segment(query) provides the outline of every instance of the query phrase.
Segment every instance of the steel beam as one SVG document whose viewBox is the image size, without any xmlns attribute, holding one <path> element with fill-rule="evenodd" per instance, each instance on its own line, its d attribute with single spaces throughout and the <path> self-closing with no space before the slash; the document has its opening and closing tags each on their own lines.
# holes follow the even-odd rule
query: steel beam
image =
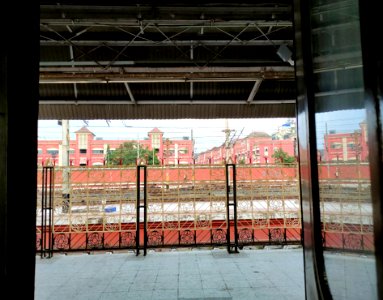
<svg viewBox="0 0 383 300">
<path fill-rule="evenodd" d="M 38 101 L 40 105 L 120 105 L 139 104 L 144 105 L 177 104 L 212 105 L 242 105 L 249 104 L 246 100 L 182 100 L 143 100 L 135 101 L 134 103 L 130 100 L 123 100 L 119 101 L 113 100 L 81 100 L 77 101 L 72 99 L 70 100 L 46 100 L 42 99 Z M 257 100 L 249 103 L 256 105 L 263 104 L 295 104 L 296 100 L 294 99 L 286 99 L 282 100 Z"/>
<path fill-rule="evenodd" d="M 114 68 L 107 70 L 88 67 L 90 68 L 65 68 L 58 72 L 59 68 L 49 68 L 50 72 L 44 72 L 45 68 L 40 68 L 40 84 L 62 84 L 81 83 L 85 84 L 98 83 L 138 83 L 161 82 L 235 82 L 254 81 L 262 79 L 279 80 L 277 79 L 290 80 L 294 80 L 294 67 L 236 67 L 232 68 L 222 67 L 207 67 L 203 68 L 193 67 L 169 68 Z M 74 73 L 76 71 L 81 73 Z"/>
<path fill-rule="evenodd" d="M 103 65 L 107 66 L 111 64 L 114 65 L 134 65 L 134 61 L 97 61 L 99 62 L 91 61 L 40 61 L 40 67 L 59 66 L 98 66 Z M 66 43 L 66 45 L 71 45 L 74 43 L 70 42 L 72 43 Z M 71 69 L 71 70 L 75 71 L 76 69 L 75 68 Z"/>
<path fill-rule="evenodd" d="M 268 6 L 245 5 L 237 6 L 230 5 L 222 6 L 200 6 L 202 5 L 194 6 L 189 5 L 181 6 L 176 6 L 160 5 L 155 7 L 159 13 L 167 13 L 176 11 L 180 13 L 195 14 L 200 14 L 202 9 L 204 12 L 215 13 L 232 13 L 234 8 L 237 14 L 252 14 L 257 12 L 264 13 L 290 13 L 292 9 L 291 5 L 280 6 L 276 6 L 276 3 L 271 2 Z M 40 5 L 40 9 L 41 13 L 54 12 L 69 12 L 74 13 L 78 12 L 80 13 L 89 12 L 93 14 L 97 12 L 105 14 L 106 9 L 109 14 L 118 13 L 120 14 L 130 12 L 137 13 L 137 5 L 112 5 L 108 6 L 100 5 L 91 5 L 93 6 L 85 5 Z M 139 9 L 141 13 L 150 13 L 153 9 L 152 5 L 141 5 Z"/>
<path fill-rule="evenodd" d="M 334 90 L 323 92 L 315 93 L 315 97 L 322 97 L 340 95 L 348 95 L 354 93 L 360 93 L 364 92 L 364 89 L 362 88 L 353 88 L 351 89 Z"/>
<path fill-rule="evenodd" d="M 259 79 L 261 80 L 256 80 L 256 81 L 253 87 L 247 100 L 247 102 L 251 103 L 252 102 L 253 102 L 255 96 L 258 91 L 261 84 L 263 80 L 264 79 Z"/>
<path fill-rule="evenodd" d="M 231 46 L 270 46 L 271 44 L 269 40 L 232 40 L 225 40 L 220 40 L 174 40 L 152 41 L 148 40 L 142 41 L 134 41 L 128 46 L 133 47 L 145 47 L 176 46 L 174 45 L 181 46 L 226 46 L 229 42 Z M 130 41 L 124 40 L 71 40 L 70 42 L 63 40 L 40 40 L 40 46 L 66 46 L 71 44 L 78 46 L 92 46 L 105 45 L 115 47 L 123 47 L 127 45 Z M 292 46 L 294 40 L 288 39 L 286 40 L 272 40 L 274 45 L 287 45 Z"/>
<path fill-rule="evenodd" d="M 129 95 L 131 102 L 135 104 L 136 102 L 133 94 L 128 83 L 126 82 L 125 81 L 124 85 Z"/>
<path fill-rule="evenodd" d="M 208 20 L 192 19 L 188 20 L 143 20 L 144 24 L 163 26 L 181 27 L 186 26 L 192 26 L 198 28 L 209 27 L 213 25 L 223 28 L 226 27 L 242 27 L 248 24 L 256 24 L 260 27 L 292 27 L 292 22 L 287 20 L 270 21 L 254 20 L 255 19 L 226 21 Z M 125 26 L 137 28 L 141 28 L 136 18 L 127 19 L 109 19 L 105 18 L 95 19 L 88 18 L 76 19 L 52 19 L 49 18 L 45 19 L 40 19 L 40 25 L 61 26 L 65 26 L 69 25 L 76 26 L 98 27 L 113 26 Z"/>
<path fill-rule="evenodd" d="M 107 70 L 104 70 L 100 68 L 85 68 L 87 67 L 78 68 L 74 71 L 81 72 L 89 72 L 93 73 L 99 69 L 104 71 L 102 72 L 114 72 L 119 73 L 122 71 L 125 73 L 147 73 L 151 74 L 158 73 L 239 73 L 262 72 L 288 72 L 294 74 L 294 67 L 290 66 L 273 66 L 251 67 L 228 67 L 212 66 L 203 68 L 194 66 L 189 66 L 185 67 L 132 67 L 122 68 L 112 67 Z M 64 72 L 73 71 L 73 68 L 60 68 L 40 67 L 40 72 L 56 72 L 60 71 L 60 70 Z M 114 62 L 117 63 L 118 61 Z"/>
</svg>

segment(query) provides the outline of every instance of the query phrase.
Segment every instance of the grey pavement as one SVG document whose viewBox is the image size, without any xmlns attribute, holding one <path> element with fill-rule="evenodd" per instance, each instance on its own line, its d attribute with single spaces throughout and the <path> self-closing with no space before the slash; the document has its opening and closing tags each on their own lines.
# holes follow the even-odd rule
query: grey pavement
<svg viewBox="0 0 383 300">
<path fill-rule="evenodd" d="M 90 254 L 78 253 L 73 253 L 66 255 L 56 253 L 52 259 L 42 259 L 36 256 L 36 268 L 35 299 L 39 300 L 50 299 L 58 300 L 91 299 L 140 299 L 192 300 L 201 299 L 213 300 L 246 299 L 304 299 L 303 252 L 301 248 L 274 249 L 242 249 L 239 254 L 228 254 L 225 249 L 180 249 L 156 251 L 150 250 L 146 256 L 135 256 L 134 252 L 127 251 L 109 252 L 95 252 Z"/>
<path fill-rule="evenodd" d="M 56 254 L 50 259 L 36 258 L 36 283 L 35 296 L 37 300 L 51 299 L 55 300 L 94 299 L 137 299 L 141 300 L 150 299 L 206 300 L 251 299 L 304 299 L 303 256 L 303 249 L 287 247 L 283 249 L 266 248 L 262 249 L 244 249 L 238 254 L 228 254 L 225 249 L 188 249 L 149 251 L 146 257 L 140 255 L 136 257 L 132 251 L 104 252 L 94 252 L 89 255 L 81 253 Z M 325 261 L 328 281 L 334 300 L 342 300 L 377 299 L 375 261 L 373 256 L 332 252 L 325 252 Z"/>
<path fill-rule="evenodd" d="M 377 281 L 375 263 L 375 258 L 371 255 L 363 255 L 332 252 L 325 252 L 324 258 L 329 286 L 334 300 L 358 300 L 362 299 L 367 300 L 373 300 L 378 299 L 377 292 Z"/>
</svg>

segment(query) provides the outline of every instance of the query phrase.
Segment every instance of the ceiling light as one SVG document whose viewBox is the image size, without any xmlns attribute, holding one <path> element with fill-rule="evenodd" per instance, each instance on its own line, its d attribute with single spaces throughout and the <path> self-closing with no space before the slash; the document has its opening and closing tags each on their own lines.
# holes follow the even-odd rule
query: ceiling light
<svg viewBox="0 0 383 300">
<path fill-rule="evenodd" d="M 277 53 L 280 58 L 285 62 L 287 62 L 291 65 L 293 66 L 294 64 L 294 62 L 292 58 L 292 54 L 291 50 L 287 47 L 287 45 L 282 44 L 278 49 Z"/>
</svg>

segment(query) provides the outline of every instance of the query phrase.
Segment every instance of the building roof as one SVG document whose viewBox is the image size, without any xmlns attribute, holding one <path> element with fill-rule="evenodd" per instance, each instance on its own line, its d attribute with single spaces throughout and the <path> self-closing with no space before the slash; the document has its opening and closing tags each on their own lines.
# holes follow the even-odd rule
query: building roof
<svg viewBox="0 0 383 300">
<path fill-rule="evenodd" d="M 78 133 L 82 133 L 93 134 L 91 135 L 95 136 L 95 134 L 89 130 L 86 126 L 83 126 L 82 128 L 74 132 L 77 134 Z"/>
<path fill-rule="evenodd" d="M 148 132 L 148 134 L 153 133 L 164 133 L 161 131 L 156 127 L 155 128 Z"/>
<path fill-rule="evenodd" d="M 266 137 L 268 138 L 272 137 L 268 134 L 264 132 L 254 131 L 250 133 L 247 137 L 248 138 L 255 138 Z"/>
<path fill-rule="evenodd" d="M 296 92 L 294 66 L 278 56 L 277 47 L 290 48 L 293 52 L 293 17 L 291 0 L 276 0 L 267 2 L 247 1 L 239 3 L 195 2 L 142 3 L 138 5 L 128 0 L 123 6 L 110 2 L 100 6 L 97 1 L 64 5 L 40 4 L 40 51 L 39 119 L 140 119 L 229 118 L 272 117 L 294 117 Z M 267 36 L 259 33 L 267 31 Z M 69 57 L 73 49 L 73 58 Z"/>
</svg>

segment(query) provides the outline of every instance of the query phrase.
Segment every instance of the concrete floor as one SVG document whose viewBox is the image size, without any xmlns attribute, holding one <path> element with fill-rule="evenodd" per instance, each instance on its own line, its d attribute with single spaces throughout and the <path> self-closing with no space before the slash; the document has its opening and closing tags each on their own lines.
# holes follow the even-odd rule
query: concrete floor
<svg viewBox="0 0 383 300">
<path fill-rule="evenodd" d="M 358 300 L 362 299 L 367 300 L 371 300 L 378 299 L 377 292 L 377 285 L 375 261 L 374 257 L 370 255 L 345 254 L 330 252 L 326 251 L 324 256 L 325 260 L 325 265 L 330 289 L 334 300 Z"/>
<path fill-rule="evenodd" d="M 301 248 L 291 246 L 283 249 L 268 248 L 262 249 L 244 249 L 238 254 L 228 254 L 225 249 L 185 249 L 156 251 L 150 250 L 145 258 L 141 255 L 137 257 L 132 251 L 104 252 L 94 252 L 89 255 L 81 253 L 56 254 L 50 259 L 36 258 L 36 300 L 52 299 L 57 300 L 92 299 L 130 299 L 134 300 L 157 299 L 195 300 L 200 299 L 212 300 L 245 299 L 304 299 L 303 252 Z M 377 299 L 375 263 L 374 257 L 355 254 L 345 254 L 325 251 L 325 261 L 329 283 L 334 300 L 342 300 Z"/>
<path fill-rule="evenodd" d="M 164 250 L 160 252 L 149 251 L 146 257 L 142 256 L 136 257 L 133 252 L 116 252 L 112 253 L 95 252 L 90 255 L 77 253 L 65 255 L 56 254 L 50 259 L 44 259 L 36 258 L 36 280 L 35 299 L 39 300 L 50 299 L 63 299 L 67 300 L 82 299 L 137 299 L 141 300 L 150 299 L 181 299 L 186 300 L 207 299 L 211 300 L 246 299 L 304 299 L 303 256 L 302 248 L 294 249 L 286 249 L 242 249 L 239 254 L 228 254 L 225 249 L 204 250 L 200 249 L 192 249 Z"/>
</svg>

